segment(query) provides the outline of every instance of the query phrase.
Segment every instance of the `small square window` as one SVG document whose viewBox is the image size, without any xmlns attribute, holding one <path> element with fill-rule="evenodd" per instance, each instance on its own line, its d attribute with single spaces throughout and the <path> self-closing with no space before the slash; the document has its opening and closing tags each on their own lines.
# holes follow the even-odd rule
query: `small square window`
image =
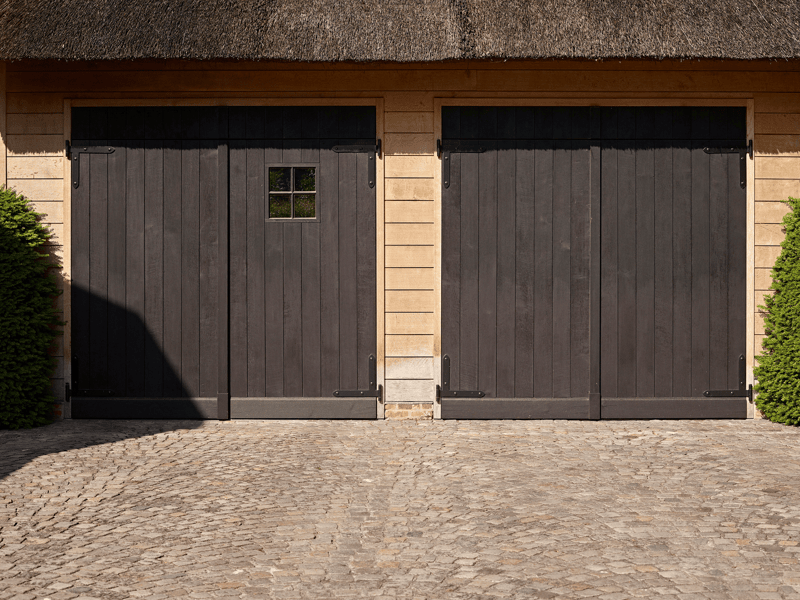
<svg viewBox="0 0 800 600">
<path fill-rule="evenodd" d="M 316 219 L 316 167 L 269 167 L 269 209 L 268 213 L 270 219 Z"/>
</svg>

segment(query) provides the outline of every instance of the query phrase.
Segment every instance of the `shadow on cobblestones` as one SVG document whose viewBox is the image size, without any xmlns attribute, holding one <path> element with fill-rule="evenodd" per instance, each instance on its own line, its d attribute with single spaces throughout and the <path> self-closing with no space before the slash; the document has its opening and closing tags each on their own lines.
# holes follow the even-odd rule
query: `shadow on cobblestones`
<svg viewBox="0 0 800 600">
<path fill-rule="evenodd" d="M 0 430 L 0 481 L 30 462 L 42 456 L 62 453 L 66 455 L 71 451 L 103 444 L 112 444 L 129 439 L 148 436 L 169 431 L 194 429 L 201 426 L 201 422 L 188 420 L 178 421 L 159 421 L 68 420 L 57 422 L 40 428 L 21 430 Z"/>
</svg>

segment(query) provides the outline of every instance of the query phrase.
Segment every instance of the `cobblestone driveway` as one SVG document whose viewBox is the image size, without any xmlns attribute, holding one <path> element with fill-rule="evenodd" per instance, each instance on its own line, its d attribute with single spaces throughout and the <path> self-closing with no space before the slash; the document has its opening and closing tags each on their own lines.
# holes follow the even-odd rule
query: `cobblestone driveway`
<svg viewBox="0 0 800 600">
<path fill-rule="evenodd" d="M 66 421 L 36 431 L 0 433 L 0 598 L 336 598 L 341 597 L 426 598 L 738 598 L 745 599 L 800 598 L 800 431 L 764 422 L 230 422 L 226 423 Z"/>
</svg>

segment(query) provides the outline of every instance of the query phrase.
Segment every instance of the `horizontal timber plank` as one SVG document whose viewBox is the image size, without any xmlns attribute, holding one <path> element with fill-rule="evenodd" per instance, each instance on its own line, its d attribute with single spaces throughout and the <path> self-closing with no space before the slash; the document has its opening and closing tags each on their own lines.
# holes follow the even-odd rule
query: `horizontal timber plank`
<svg viewBox="0 0 800 600">
<path fill-rule="evenodd" d="M 772 223 L 774 224 L 781 223 L 784 216 L 790 212 L 789 206 L 782 202 L 770 202 L 756 201 L 755 206 L 755 223 L 760 224 Z"/>
<path fill-rule="evenodd" d="M 761 117 L 761 113 L 800 113 L 800 94 L 788 92 L 790 93 L 759 93 L 754 95 L 754 102 L 755 118 L 756 124 Z"/>
<path fill-rule="evenodd" d="M 754 152 L 756 156 L 769 156 L 773 155 L 800 156 L 800 136 L 787 134 L 777 135 L 756 134 L 754 144 Z"/>
<path fill-rule="evenodd" d="M 782 225 L 778 224 L 774 224 L 756 223 L 755 228 L 755 244 L 758 246 L 762 246 L 779 245 L 785 238 L 785 234 Z"/>
<path fill-rule="evenodd" d="M 773 180 L 765 179 L 755 179 L 755 201 L 776 201 L 785 200 L 789 197 L 800 197 L 800 180 L 794 179 Z"/>
<path fill-rule="evenodd" d="M 761 313 L 756 313 L 754 319 L 754 331 L 755 335 L 766 335 L 765 322 L 765 315 Z"/>
<path fill-rule="evenodd" d="M 407 223 L 387 223 L 385 226 L 385 245 L 430 245 L 434 243 L 436 232 L 433 224 Z"/>
<path fill-rule="evenodd" d="M 35 212 L 42 214 L 42 222 L 47 223 L 63 223 L 63 210 L 64 206 L 63 202 L 54 201 L 48 202 L 40 202 L 31 202 Z"/>
<path fill-rule="evenodd" d="M 7 150 L 9 156 L 28 156 L 32 155 L 51 156 L 63 156 L 65 152 L 65 146 L 63 135 L 19 135 L 15 134 L 7 136 Z"/>
<path fill-rule="evenodd" d="M 747 419 L 747 399 L 742 398 L 601 398 L 601 419 Z"/>
<path fill-rule="evenodd" d="M 385 222 L 390 223 L 412 223 L 417 222 L 434 223 L 434 201 L 386 201 L 384 205 L 384 214 Z"/>
<path fill-rule="evenodd" d="M 754 279 L 755 279 L 754 285 L 756 290 L 766 290 L 770 289 L 773 281 L 771 275 L 771 269 L 767 268 L 758 268 L 754 270 L 755 275 Z"/>
<path fill-rule="evenodd" d="M 434 375 L 433 357 L 391 357 L 386 359 L 385 375 L 386 379 L 433 379 Z"/>
<path fill-rule="evenodd" d="M 755 177 L 758 179 L 800 179 L 800 157 L 756 157 L 754 161 L 755 163 Z"/>
<path fill-rule="evenodd" d="M 411 92 L 387 92 L 384 99 L 384 110 L 390 112 L 415 112 L 420 111 L 425 112 L 429 112 L 433 110 L 434 92 L 418 91 Z"/>
<path fill-rule="evenodd" d="M 589 398 L 491 398 L 477 399 L 455 398 L 442 398 L 442 419 L 483 420 L 524 420 L 547 419 L 589 419 Z"/>
<path fill-rule="evenodd" d="M 50 223 L 45 227 L 50 231 L 51 235 L 50 239 L 44 244 L 47 246 L 63 246 L 66 241 L 64 237 L 64 225 L 60 223 Z"/>
<path fill-rule="evenodd" d="M 430 335 L 434 334 L 435 326 L 435 321 L 433 313 L 386 313 L 385 318 L 385 333 L 390 335 L 401 334 L 426 334 Z"/>
<path fill-rule="evenodd" d="M 7 121 L 6 130 L 8 135 L 17 134 L 27 135 L 36 134 L 63 134 L 64 124 L 64 117 L 63 113 L 49 114 L 36 114 L 7 114 Z"/>
<path fill-rule="evenodd" d="M 756 290 L 754 298 L 756 310 L 758 311 L 762 310 L 758 307 L 765 306 L 766 299 L 764 299 L 768 296 L 772 295 L 772 292 L 767 290 Z"/>
<path fill-rule="evenodd" d="M 63 176 L 64 172 L 64 158 L 60 157 L 18 156 L 9 156 L 7 159 L 7 174 L 9 179 L 55 179 Z"/>
<path fill-rule="evenodd" d="M 386 356 L 407 357 L 421 357 L 433 355 L 433 335 L 386 335 L 385 342 L 386 346 L 385 348 Z"/>
<path fill-rule="evenodd" d="M 165 71 L 161 70 L 89 71 L 14 72 L 9 74 L 7 84 L 9 92 L 26 92 L 125 91 L 130 92 L 149 91 L 168 92 L 191 91 L 275 91 L 394 90 L 399 91 L 422 90 L 424 91 L 475 89 L 475 73 L 459 69 L 384 69 L 338 70 L 325 68 L 321 70 L 289 70 L 281 71 L 195 70 Z"/>
<path fill-rule="evenodd" d="M 73 397 L 71 403 L 72 419 L 198 419 L 202 420 L 217 419 L 217 398 L 103 398 Z"/>
<path fill-rule="evenodd" d="M 434 246 L 385 246 L 385 267 L 434 267 L 435 255 Z"/>
<path fill-rule="evenodd" d="M 800 114 L 784 113 L 756 113 L 754 122 L 756 135 L 761 134 L 800 134 Z"/>
<path fill-rule="evenodd" d="M 403 403 L 412 402 L 418 402 L 429 403 L 435 401 L 435 384 L 433 380 L 406 380 L 400 379 L 396 380 L 388 379 L 385 382 L 386 394 L 386 402 L 399 402 Z"/>
<path fill-rule="evenodd" d="M 385 290 L 385 312 L 433 312 L 435 308 L 436 298 L 435 292 L 431 290 Z"/>
<path fill-rule="evenodd" d="M 402 290 L 412 289 L 415 290 L 433 290 L 435 285 L 433 268 L 423 268 L 410 267 L 406 268 L 385 268 L 385 289 Z"/>
<path fill-rule="evenodd" d="M 385 200 L 426 200 L 433 201 L 436 195 L 435 182 L 434 178 L 407 179 L 401 178 L 387 178 L 385 181 Z"/>
<path fill-rule="evenodd" d="M 771 269 L 774 265 L 776 260 L 779 255 L 781 250 L 781 246 L 755 246 L 755 267 L 758 268 L 762 267 Z"/>
<path fill-rule="evenodd" d="M 8 178 L 8 187 L 27 197 L 30 201 L 63 201 L 64 191 L 64 185 L 63 178 L 55 179 L 23 179 L 21 180 Z"/>
<path fill-rule="evenodd" d="M 427 132 L 433 132 L 433 121 L 434 117 L 433 112 L 385 112 L 384 128 L 386 132 L 408 133 Z"/>
<path fill-rule="evenodd" d="M 331 397 L 309 398 L 247 398 L 233 397 L 230 401 L 230 415 L 232 419 L 375 419 L 377 415 L 377 407 L 375 398 L 335 398 Z"/>
<path fill-rule="evenodd" d="M 430 133 L 388 133 L 384 135 L 383 146 L 383 150 L 387 156 L 398 155 L 433 155 L 435 148 L 435 141 Z"/>
<path fill-rule="evenodd" d="M 64 94 L 60 93 L 47 93 L 38 92 L 34 93 L 9 93 L 7 96 L 7 113 L 55 113 L 63 111 Z"/>
<path fill-rule="evenodd" d="M 385 166 L 384 167 L 386 177 L 397 178 L 406 178 L 435 177 L 435 171 L 439 166 L 439 160 L 434 156 L 407 156 L 387 155 L 384 159 Z"/>
</svg>

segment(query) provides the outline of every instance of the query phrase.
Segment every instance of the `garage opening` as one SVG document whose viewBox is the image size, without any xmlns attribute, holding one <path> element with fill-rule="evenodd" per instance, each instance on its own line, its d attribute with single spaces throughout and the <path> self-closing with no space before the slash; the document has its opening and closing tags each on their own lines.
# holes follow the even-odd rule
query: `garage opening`
<svg viewBox="0 0 800 600">
<path fill-rule="evenodd" d="M 742 175 L 746 142 L 746 109 L 735 107 L 446 107 L 442 110 L 442 192 L 443 206 L 442 319 L 443 387 L 441 394 L 442 418 L 745 418 L 746 408 L 743 369 L 746 317 L 746 194 Z"/>
<path fill-rule="evenodd" d="M 376 396 L 334 398 L 335 390 L 375 392 L 372 355 L 376 354 L 375 108 L 340 107 L 152 107 L 74 108 L 72 116 L 72 416 L 80 418 L 376 418 Z"/>
</svg>

